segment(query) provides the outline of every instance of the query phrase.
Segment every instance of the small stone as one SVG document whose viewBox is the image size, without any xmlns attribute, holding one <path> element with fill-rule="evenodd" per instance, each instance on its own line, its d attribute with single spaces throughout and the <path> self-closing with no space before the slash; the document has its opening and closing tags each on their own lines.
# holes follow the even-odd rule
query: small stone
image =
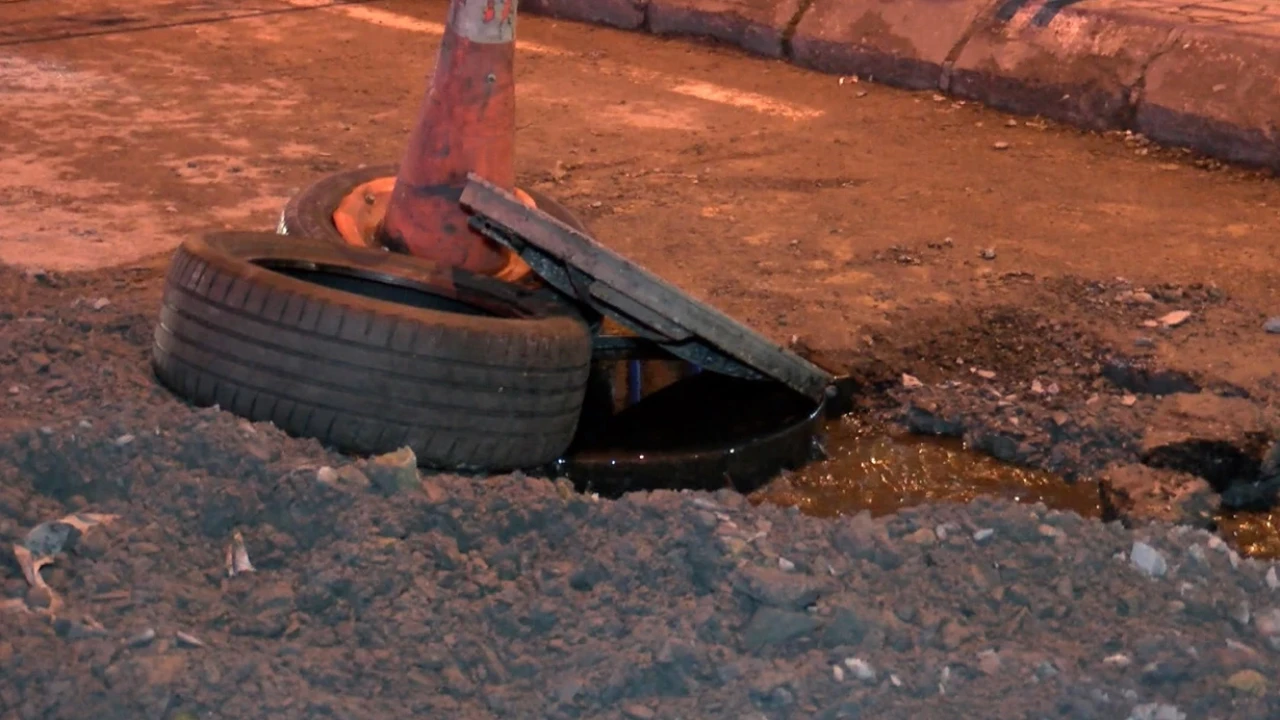
<svg viewBox="0 0 1280 720">
<path fill-rule="evenodd" d="M 1265 677 L 1256 670 L 1247 669 L 1236 672 L 1227 679 L 1227 686 L 1240 692 L 1261 696 L 1266 695 L 1267 683 Z"/>
<path fill-rule="evenodd" d="M 973 535 L 974 541 L 980 544 L 984 543 L 992 538 L 994 534 L 994 529 L 988 528 L 977 530 Z"/>
<path fill-rule="evenodd" d="M 337 475 L 340 482 L 347 486 L 363 490 L 371 487 L 371 482 L 367 475 L 354 465 L 345 465 L 337 469 Z"/>
<path fill-rule="evenodd" d="M 117 447 L 124 447 L 132 443 L 136 439 L 134 435 L 130 434 L 125 434 L 116 438 L 112 443 Z"/>
<path fill-rule="evenodd" d="M 422 481 L 422 489 L 428 502 L 434 505 L 438 505 L 447 501 L 448 497 L 448 493 L 442 485 L 434 480 L 429 479 Z"/>
<path fill-rule="evenodd" d="M 979 376 L 984 379 L 990 380 L 996 378 L 996 373 L 992 371 L 979 369 L 974 372 Z"/>
<path fill-rule="evenodd" d="M 1137 291 L 1130 296 L 1130 300 L 1135 303 L 1142 304 L 1150 304 L 1154 303 L 1154 297 L 1148 292 Z"/>
<path fill-rule="evenodd" d="M 1131 407 L 1135 405 L 1137 401 L 1137 396 L 1130 394 L 1125 394 L 1121 399 L 1121 404 L 1126 407 Z"/>
<path fill-rule="evenodd" d="M 1265 637 L 1280 635 L 1280 609 L 1274 609 L 1258 613 L 1254 616 L 1254 624 L 1259 634 Z"/>
<path fill-rule="evenodd" d="M 1131 563 L 1142 572 L 1150 577 L 1161 577 L 1167 572 L 1167 563 L 1162 553 L 1144 542 L 1135 541 L 1130 552 Z"/>
<path fill-rule="evenodd" d="M 1064 534 L 1062 530 L 1054 526 L 1046 524 L 1042 524 L 1038 526 L 1037 532 L 1043 537 L 1051 539 L 1056 539 Z"/>
<path fill-rule="evenodd" d="M 385 492 L 392 493 L 418 488 L 420 481 L 416 456 L 411 448 L 405 447 L 396 451 L 375 457 L 367 465 L 369 471 L 367 474 L 372 483 Z"/>
<path fill-rule="evenodd" d="M 756 652 L 770 646 L 781 645 L 809 634 L 821 625 L 820 621 L 803 613 L 788 611 L 766 606 L 760 608 L 755 612 L 743 633 L 745 646 L 749 651 Z"/>
<path fill-rule="evenodd" d="M 1280 316 L 1276 316 L 1268 319 L 1263 325 L 1264 331 L 1270 334 L 1280 334 Z"/>
<path fill-rule="evenodd" d="M 994 150 L 1001 151 L 1008 150 L 1011 146 L 1009 142 L 1003 141 L 997 141 L 992 146 Z"/>
<path fill-rule="evenodd" d="M 333 485 L 338 484 L 338 472 L 333 468 L 328 466 L 324 466 L 317 470 L 316 477 L 317 481 L 324 484 Z"/>
<path fill-rule="evenodd" d="M 846 668 L 852 673 L 853 677 L 863 682 L 870 683 L 874 683 L 877 677 L 877 673 L 873 666 L 862 658 L 854 657 L 849 657 L 843 661 Z"/>
<path fill-rule="evenodd" d="M 984 674 L 993 675 L 997 673 L 1000 669 L 1002 664 L 998 653 L 994 650 L 984 650 L 978 654 L 979 668 Z"/>
<path fill-rule="evenodd" d="M 1277 571 L 1275 566 L 1272 566 L 1267 572 L 1265 576 L 1265 581 L 1268 587 L 1272 590 L 1280 589 L 1280 576 L 1277 575 Z"/>
<path fill-rule="evenodd" d="M 99 311 L 105 308 L 111 304 L 111 302 L 108 298 L 100 297 L 93 301 L 91 305 L 92 309 L 96 311 Z"/>
<path fill-rule="evenodd" d="M 650 720 L 656 716 L 654 711 L 646 706 L 635 703 L 625 705 L 621 708 L 624 716 L 631 720 Z"/>
<path fill-rule="evenodd" d="M 1129 716 L 1128 720 L 1186 720 L 1186 714 L 1179 711 L 1176 706 L 1164 704 L 1148 703 L 1134 707 Z"/>
<path fill-rule="evenodd" d="M 838 682 L 843 682 L 845 678 L 844 670 L 841 666 L 837 664 L 832 666 L 832 671 L 834 679 Z"/>
<path fill-rule="evenodd" d="M 979 258 L 986 260 L 994 260 L 997 256 L 995 248 L 983 248 L 979 253 Z"/>
<path fill-rule="evenodd" d="M 203 641 L 188 633 L 181 631 L 175 632 L 175 637 L 178 642 L 179 646 L 191 648 L 204 648 L 206 645 Z"/>
<path fill-rule="evenodd" d="M 958 648 L 974 636 L 974 632 L 970 628 L 959 622 L 955 621 L 948 621 L 941 631 L 941 641 L 944 648 L 948 650 L 954 650 Z"/>
<path fill-rule="evenodd" d="M 1191 312 L 1179 310 L 1171 312 L 1157 319 L 1158 323 L 1167 328 L 1172 328 L 1184 324 L 1191 316 Z"/>
<path fill-rule="evenodd" d="M 935 544 L 938 538 L 935 532 L 928 528 L 922 528 L 904 537 L 903 540 L 909 543 L 922 546 L 929 546 Z"/>
<path fill-rule="evenodd" d="M 127 646 L 137 648 L 144 647 L 151 644 L 156 637 L 156 631 L 152 628 L 148 628 L 131 637 L 127 641 Z"/>
<path fill-rule="evenodd" d="M 1107 665 L 1120 668 L 1124 668 L 1129 667 L 1132 663 L 1132 658 L 1126 654 L 1118 653 L 1104 658 L 1103 662 Z"/>
<path fill-rule="evenodd" d="M 815 603 L 828 588 L 827 582 L 811 576 L 787 571 L 756 567 L 746 567 L 733 580 L 733 585 L 736 590 L 750 597 L 762 605 L 795 610 L 802 610 Z"/>
<path fill-rule="evenodd" d="M 39 373 L 48 370 L 52 363 L 52 359 L 47 355 L 43 353 L 33 353 L 27 356 L 27 364 L 30 371 L 35 373 Z"/>
<path fill-rule="evenodd" d="M 910 389 L 914 389 L 923 387 L 923 383 L 916 377 L 906 373 L 902 373 L 902 384 L 904 388 Z"/>
</svg>

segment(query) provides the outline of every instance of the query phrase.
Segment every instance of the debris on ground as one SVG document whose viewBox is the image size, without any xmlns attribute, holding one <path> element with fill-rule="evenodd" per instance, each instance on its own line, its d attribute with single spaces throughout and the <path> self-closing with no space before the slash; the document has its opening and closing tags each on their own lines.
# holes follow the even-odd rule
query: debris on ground
<svg viewBox="0 0 1280 720">
<path fill-rule="evenodd" d="M 241 574 L 256 571 L 249 557 L 242 533 L 238 530 L 233 533 L 232 538 L 225 551 L 225 564 L 228 577 L 234 577 Z"/>
<path fill-rule="evenodd" d="M 392 493 L 419 488 L 420 478 L 417 458 L 411 448 L 405 447 L 396 451 L 372 458 L 366 465 L 368 479 L 383 492 Z"/>
<path fill-rule="evenodd" d="M 1162 326 L 1168 328 L 1178 327 L 1186 322 L 1193 315 L 1188 311 L 1181 310 L 1177 311 L 1173 311 L 1157 319 L 1157 322 Z"/>
</svg>

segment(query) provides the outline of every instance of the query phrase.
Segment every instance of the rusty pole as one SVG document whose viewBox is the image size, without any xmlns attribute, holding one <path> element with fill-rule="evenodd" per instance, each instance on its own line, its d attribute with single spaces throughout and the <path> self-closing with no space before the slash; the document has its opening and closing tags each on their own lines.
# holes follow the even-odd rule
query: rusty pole
<svg viewBox="0 0 1280 720">
<path fill-rule="evenodd" d="M 471 171 L 508 190 L 514 190 L 514 143 L 515 135 L 514 48 L 517 0 L 451 0 L 447 22 L 434 72 L 400 167 L 379 234 L 379 241 L 388 248 L 483 274 L 496 275 L 508 264 L 510 256 L 500 247 L 470 230 L 467 215 L 457 203 Z"/>
</svg>

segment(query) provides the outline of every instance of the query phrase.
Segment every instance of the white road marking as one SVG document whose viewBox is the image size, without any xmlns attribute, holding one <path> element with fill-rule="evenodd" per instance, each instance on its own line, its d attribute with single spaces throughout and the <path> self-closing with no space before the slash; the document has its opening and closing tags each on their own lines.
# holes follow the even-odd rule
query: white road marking
<svg viewBox="0 0 1280 720">
<path fill-rule="evenodd" d="M 715 84 L 697 81 L 684 80 L 668 88 L 673 92 L 709 101 L 755 111 L 764 114 L 776 115 L 796 120 L 809 119 L 823 115 L 822 111 L 805 107 L 798 107 L 768 96 L 724 87 Z"/>
<path fill-rule="evenodd" d="M 824 115 L 822 110 L 793 104 L 764 95 L 633 67 L 608 63 L 614 71 L 639 84 L 661 87 L 671 92 L 705 101 L 794 120 L 808 120 Z M 285 0 L 295 7 L 319 8 L 342 13 L 348 17 L 380 26 L 435 36 L 442 36 L 445 28 L 442 23 L 427 21 L 364 5 L 333 5 L 327 0 Z M 571 57 L 579 54 L 559 48 L 518 39 L 517 44 L 519 52 L 550 56 Z"/>
</svg>

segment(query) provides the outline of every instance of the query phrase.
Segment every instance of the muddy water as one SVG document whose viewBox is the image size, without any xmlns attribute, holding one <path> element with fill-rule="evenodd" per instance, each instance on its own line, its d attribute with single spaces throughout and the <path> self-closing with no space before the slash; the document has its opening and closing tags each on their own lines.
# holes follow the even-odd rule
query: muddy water
<svg viewBox="0 0 1280 720">
<path fill-rule="evenodd" d="M 1049 507 L 1074 511 L 1089 518 L 1102 516 L 1097 484 L 1089 482 L 1069 483 L 1052 474 L 1011 465 L 965 448 L 957 439 L 884 434 L 849 417 L 829 423 L 826 447 L 829 459 L 814 463 L 753 495 L 753 500 L 799 507 L 806 514 L 828 517 L 855 513 L 866 510 L 877 516 L 927 502 L 967 502 L 978 496 L 996 496 L 1027 503 L 1042 502 Z"/>
<path fill-rule="evenodd" d="M 1218 532 L 1244 556 L 1259 558 L 1280 558 L 1280 511 L 1274 509 L 1268 512 L 1238 513 L 1223 512 L 1218 518 Z"/>
<path fill-rule="evenodd" d="M 967 502 L 978 496 L 996 496 L 1024 503 L 1042 502 L 1049 507 L 1097 518 L 1103 515 L 1097 482 L 1068 483 L 1054 474 L 1011 465 L 964 447 L 958 439 L 888 434 L 847 417 L 828 424 L 827 460 L 813 463 L 752 495 L 752 501 L 799 507 L 804 513 L 825 518 L 868 511 L 877 516 L 927 502 Z M 1245 557 L 1280 558 L 1280 510 L 1266 513 L 1221 513 L 1216 519 L 1218 533 Z"/>
</svg>

